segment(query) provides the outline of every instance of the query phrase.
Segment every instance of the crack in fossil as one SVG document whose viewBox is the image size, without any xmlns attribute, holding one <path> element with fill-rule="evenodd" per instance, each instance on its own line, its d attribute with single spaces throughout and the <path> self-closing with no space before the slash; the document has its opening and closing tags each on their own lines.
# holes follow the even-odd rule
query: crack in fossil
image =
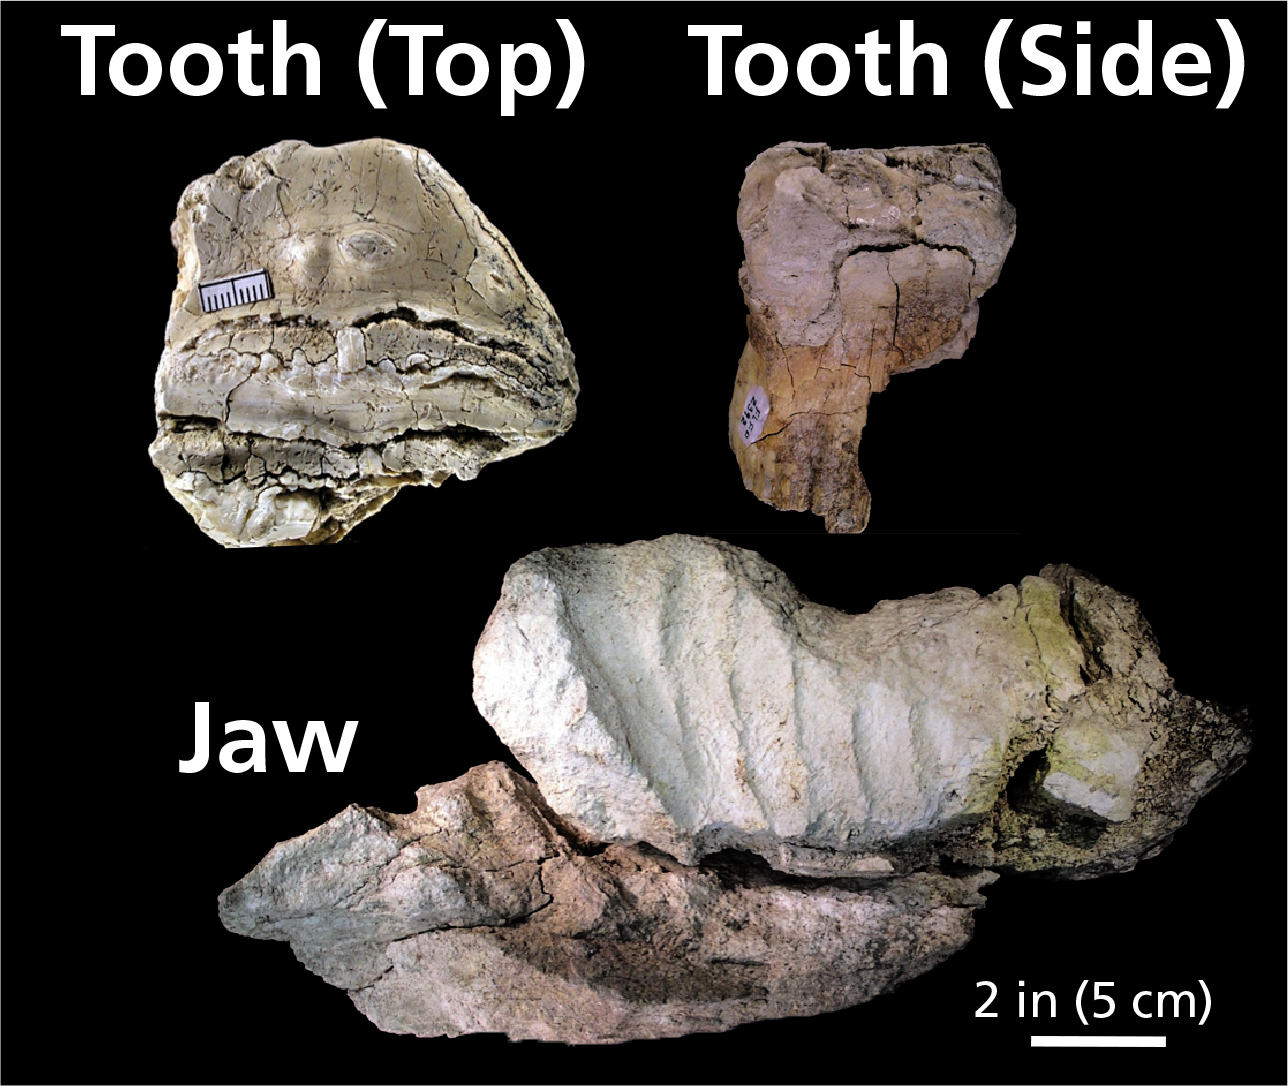
<svg viewBox="0 0 1288 1086">
<path fill-rule="evenodd" d="M 193 330 L 186 339 L 172 348 L 176 353 L 197 352 L 200 344 L 218 338 L 280 331 L 307 330 L 321 332 L 334 338 L 334 333 L 349 328 L 360 330 L 402 327 L 415 331 L 443 333 L 463 345 L 491 352 L 507 352 L 532 365 L 549 365 L 549 360 L 532 346 L 514 339 L 474 331 L 456 319 L 422 319 L 403 306 L 392 310 L 384 310 L 350 321 L 340 321 L 300 316 L 239 316 L 222 320 L 217 325 Z"/>
</svg>

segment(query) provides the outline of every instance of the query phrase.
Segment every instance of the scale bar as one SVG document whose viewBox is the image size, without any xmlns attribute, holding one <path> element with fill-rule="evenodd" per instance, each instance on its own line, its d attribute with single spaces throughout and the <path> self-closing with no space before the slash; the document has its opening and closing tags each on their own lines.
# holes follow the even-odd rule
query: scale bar
<svg viewBox="0 0 1288 1086">
<path fill-rule="evenodd" d="M 210 313 L 234 306 L 250 304 L 273 297 L 271 285 L 267 273 L 261 268 L 240 274 L 199 284 L 198 289 L 202 312 Z"/>
<path fill-rule="evenodd" d="M 1166 1036 L 1045 1036 L 1033 1035 L 1030 1039 L 1033 1048 L 1166 1048 Z"/>
</svg>

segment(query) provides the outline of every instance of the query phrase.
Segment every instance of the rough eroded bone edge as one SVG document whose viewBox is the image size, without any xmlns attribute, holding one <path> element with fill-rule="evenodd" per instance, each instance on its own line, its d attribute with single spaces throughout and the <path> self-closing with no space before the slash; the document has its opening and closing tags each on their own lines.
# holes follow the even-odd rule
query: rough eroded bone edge
<svg viewBox="0 0 1288 1086">
<path fill-rule="evenodd" d="M 756 857 L 729 851 L 690 868 L 647 846 L 576 847 L 563 833 L 533 784 L 499 762 L 474 768 L 455 781 L 419 789 L 417 811 L 405 815 L 352 805 L 324 825 L 275 847 L 253 871 L 219 896 L 220 919 L 231 932 L 289 944 L 298 959 L 327 982 L 345 990 L 359 1010 L 383 1031 L 431 1037 L 495 1031 L 520 1039 L 597 1044 L 725 1031 L 746 1022 L 827 1012 L 861 1003 L 931 969 L 968 942 L 983 888 L 998 877 L 987 871 L 924 872 L 875 880 L 809 879 L 775 873 Z"/>
</svg>

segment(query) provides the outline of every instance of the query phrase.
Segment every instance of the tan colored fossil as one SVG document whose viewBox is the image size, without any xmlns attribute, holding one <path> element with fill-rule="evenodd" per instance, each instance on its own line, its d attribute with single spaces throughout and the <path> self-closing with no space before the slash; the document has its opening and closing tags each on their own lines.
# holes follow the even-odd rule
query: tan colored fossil
<svg viewBox="0 0 1288 1086">
<path fill-rule="evenodd" d="M 228 163 L 187 186 L 171 231 L 180 266 L 155 387 L 158 434 L 149 451 L 168 488 L 209 536 L 227 547 L 293 545 L 336 541 L 408 485 L 439 485 L 451 475 L 470 480 L 487 464 L 548 443 L 572 426 L 578 385 L 573 354 L 551 304 L 502 235 L 428 152 L 386 140 L 367 140 L 323 149 L 290 140 Z M 203 313 L 199 285 L 260 269 L 269 274 L 273 298 Z"/>
<path fill-rule="evenodd" d="M 740 280 L 748 310 L 749 339 L 740 361 L 729 415 L 730 441 L 749 491 L 779 509 L 811 511 L 825 518 L 828 532 L 861 532 L 868 523 L 870 495 L 858 465 L 858 447 L 871 395 L 885 388 L 890 375 L 962 356 L 975 331 L 979 298 L 995 282 L 1015 235 L 1015 210 L 1002 194 L 998 162 L 983 144 L 833 151 L 824 144 L 782 143 L 762 153 L 748 169 L 740 194 L 738 222 L 746 250 Z"/>
</svg>

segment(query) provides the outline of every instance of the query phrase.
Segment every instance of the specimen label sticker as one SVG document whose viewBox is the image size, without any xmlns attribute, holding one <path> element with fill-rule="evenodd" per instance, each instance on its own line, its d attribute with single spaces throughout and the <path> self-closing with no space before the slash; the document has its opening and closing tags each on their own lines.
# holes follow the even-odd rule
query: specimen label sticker
<svg viewBox="0 0 1288 1086">
<path fill-rule="evenodd" d="M 209 313 L 233 306 L 253 303 L 273 297 L 271 284 L 267 274 L 262 268 L 238 275 L 198 285 L 202 312 Z"/>
<path fill-rule="evenodd" d="M 769 401 L 763 387 L 757 386 L 748 393 L 739 422 L 739 431 L 745 445 L 750 445 L 761 437 L 769 410 Z"/>
</svg>

